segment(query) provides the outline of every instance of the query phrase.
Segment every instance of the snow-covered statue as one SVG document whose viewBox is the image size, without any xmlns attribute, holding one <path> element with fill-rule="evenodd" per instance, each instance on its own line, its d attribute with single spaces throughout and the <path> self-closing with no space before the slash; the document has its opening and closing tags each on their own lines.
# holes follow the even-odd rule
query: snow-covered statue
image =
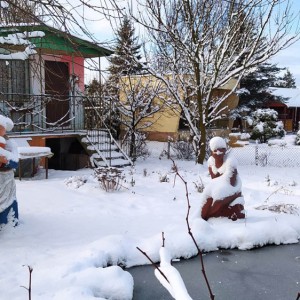
<svg viewBox="0 0 300 300">
<path fill-rule="evenodd" d="M 14 125 L 11 119 L 4 116 L 0 115 L 0 229 L 5 224 L 9 223 L 13 224 L 13 226 L 17 225 L 18 219 L 18 206 L 16 196 L 16 186 L 14 178 L 14 170 L 18 165 L 18 153 L 17 148 L 14 142 L 7 137 L 6 132 L 12 130 Z"/>
<path fill-rule="evenodd" d="M 206 220 L 212 217 L 226 217 L 234 221 L 238 219 L 245 218 L 244 201 L 241 190 L 241 181 L 238 175 L 237 168 L 237 161 L 226 154 L 227 147 L 224 139 L 220 137 L 215 137 L 210 140 L 209 144 L 211 151 L 211 155 L 208 161 L 208 168 L 212 181 L 205 189 L 203 195 L 203 205 L 201 209 L 201 217 Z"/>
</svg>

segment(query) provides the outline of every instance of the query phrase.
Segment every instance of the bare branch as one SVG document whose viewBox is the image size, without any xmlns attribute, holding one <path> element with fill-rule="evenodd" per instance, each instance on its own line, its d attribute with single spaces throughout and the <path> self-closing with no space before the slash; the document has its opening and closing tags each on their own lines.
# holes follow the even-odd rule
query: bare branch
<svg viewBox="0 0 300 300">
<path fill-rule="evenodd" d="M 199 246 L 198 245 L 193 234 L 191 230 L 189 219 L 191 206 L 190 203 L 188 190 L 187 183 L 182 176 L 178 171 L 178 169 L 173 159 L 171 157 L 171 159 L 173 163 L 172 169 L 175 173 L 177 177 L 179 177 L 184 184 L 185 188 L 187 204 L 186 225 L 187 223 L 188 232 L 192 239 L 195 246 L 196 246 L 197 250 L 197 254 L 200 258 L 201 266 L 201 270 L 203 275 L 209 292 L 210 298 L 212 300 L 215 298 L 215 297 L 210 286 L 206 273 L 205 268 L 203 257 L 203 253 Z"/>
<path fill-rule="evenodd" d="M 146 252 L 142 251 L 139 247 L 136 247 L 143 255 L 147 257 L 147 258 L 151 263 L 153 267 L 157 270 L 158 270 L 158 271 L 169 284 L 169 282 L 167 278 L 163 272 L 161 271 L 159 267 L 157 267 L 157 266 L 152 259 L 148 256 Z"/>
</svg>

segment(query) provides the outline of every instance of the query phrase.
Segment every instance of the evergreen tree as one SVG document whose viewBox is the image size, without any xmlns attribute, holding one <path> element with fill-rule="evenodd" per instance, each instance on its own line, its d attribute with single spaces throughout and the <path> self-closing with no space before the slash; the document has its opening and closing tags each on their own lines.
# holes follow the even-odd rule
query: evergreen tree
<svg viewBox="0 0 300 300">
<path fill-rule="evenodd" d="M 143 68 L 142 64 L 139 60 L 141 59 L 140 50 L 141 46 L 138 42 L 137 38 L 135 35 L 135 29 L 130 19 L 125 16 L 123 21 L 120 27 L 117 31 L 116 44 L 114 48 L 114 54 L 108 59 L 110 63 L 108 70 L 110 73 L 111 77 L 116 77 L 118 78 L 123 75 L 140 74 Z"/>
<path fill-rule="evenodd" d="M 276 85 L 277 87 L 288 88 L 296 88 L 296 84 L 295 79 L 293 75 L 287 68 L 285 73 L 280 79 L 277 83 Z"/>
<path fill-rule="evenodd" d="M 282 121 L 278 121 L 278 114 L 275 110 L 271 109 L 258 109 L 252 113 L 248 120 L 248 121 L 253 128 L 251 135 L 251 139 L 259 139 L 261 143 L 266 143 L 270 138 L 275 137 L 283 137 L 285 134 Z"/>
<path fill-rule="evenodd" d="M 257 66 L 255 70 L 242 78 L 240 85 L 239 98 L 239 104 L 237 108 L 232 112 L 232 118 L 235 119 L 243 118 L 246 115 L 251 111 L 255 110 L 264 106 L 269 100 L 275 101 L 284 102 L 285 98 L 280 97 L 271 95 L 267 88 L 275 86 L 278 81 L 278 73 L 283 69 L 278 67 L 274 64 L 264 63 Z"/>
<path fill-rule="evenodd" d="M 141 73 L 142 69 L 142 65 L 139 61 L 141 57 L 140 52 L 141 45 L 139 44 L 136 36 L 135 35 L 135 29 L 130 19 L 126 15 L 116 33 L 116 40 L 114 48 L 113 47 L 114 54 L 108 58 L 110 65 L 108 68 L 109 76 L 106 84 L 105 91 L 109 96 L 111 103 L 119 103 L 120 85 L 120 77 L 127 75 L 132 75 Z"/>
</svg>

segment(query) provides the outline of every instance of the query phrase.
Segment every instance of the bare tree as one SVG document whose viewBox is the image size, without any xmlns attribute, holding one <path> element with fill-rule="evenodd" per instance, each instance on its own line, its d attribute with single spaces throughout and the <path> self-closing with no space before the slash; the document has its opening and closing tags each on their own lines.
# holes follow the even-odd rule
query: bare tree
<svg viewBox="0 0 300 300">
<path fill-rule="evenodd" d="M 164 109 L 166 103 L 163 98 L 165 90 L 163 84 L 151 75 L 128 75 L 121 78 L 118 83 L 118 88 L 120 91 L 120 96 L 112 101 L 114 103 L 116 111 L 120 117 L 119 121 L 124 130 L 125 134 L 123 137 L 123 141 L 129 145 L 129 156 L 134 159 L 142 154 L 140 152 L 144 138 L 141 135 L 157 120 L 153 117 L 155 113 Z"/>
<path fill-rule="evenodd" d="M 203 163 L 205 156 L 207 129 L 212 122 L 222 117 L 222 113 L 226 108 L 226 101 L 234 92 L 238 86 L 241 78 L 256 66 L 266 61 L 299 39 L 299 28 L 297 24 L 297 16 L 290 9 L 290 4 L 288 0 L 279 1 L 275 0 L 189 0 L 182 1 L 173 0 L 143 0 L 135 9 L 129 8 L 133 19 L 143 27 L 155 55 L 147 57 L 153 64 L 148 71 L 166 85 L 172 98 L 176 100 L 190 129 L 190 133 L 194 140 L 197 153 L 197 163 Z M 214 92 L 230 82 L 235 82 L 230 92 L 215 96 Z"/>
</svg>

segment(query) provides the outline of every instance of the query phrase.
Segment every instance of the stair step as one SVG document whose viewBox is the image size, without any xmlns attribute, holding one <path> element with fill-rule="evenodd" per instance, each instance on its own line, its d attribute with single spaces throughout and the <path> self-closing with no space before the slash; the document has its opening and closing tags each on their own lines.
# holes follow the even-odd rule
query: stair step
<svg viewBox="0 0 300 300">
<path fill-rule="evenodd" d="M 94 143 L 92 144 L 97 144 L 104 143 L 111 144 L 112 142 L 112 140 L 108 138 L 100 138 L 102 139 L 94 138 L 95 139 L 91 138 L 87 139 L 88 138 L 83 138 L 81 141 L 84 143 L 89 144 Z"/>
<path fill-rule="evenodd" d="M 96 137 L 101 135 L 102 136 L 109 136 L 109 133 L 106 131 L 100 131 L 94 130 L 96 131 L 88 131 L 88 135 L 89 137 L 93 137 L 97 136 Z"/>
<path fill-rule="evenodd" d="M 109 151 L 111 150 L 112 151 L 120 149 L 115 145 L 106 145 L 100 144 L 99 146 L 98 144 L 98 149 L 101 151 Z"/>
<path fill-rule="evenodd" d="M 84 145 L 85 149 L 90 153 L 91 162 L 93 162 L 95 166 L 103 166 L 105 167 L 112 166 L 116 167 L 131 166 L 131 162 L 126 157 L 115 143 L 110 137 L 108 131 L 100 131 L 94 130 L 96 131 L 88 131 L 88 135 L 86 137 L 82 137 L 81 141 Z"/>
<path fill-rule="evenodd" d="M 91 145 L 87 145 L 87 149 L 93 151 L 98 150 L 102 152 L 107 152 L 114 151 L 118 150 L 118 147 L 114 145 L 109 146 L 105 147 L 105 145 L 93 145 L 89 144 Z"/>
<path fill-rule="evenodd" d="M 100 156 L 99 154 L 95 153 L 94 156 L 100 158 L 101 158 L 101 156 L 102 154 L 102 157 L 105 157 L 105 159 L 115 159 L 119 158 L 126 159 L 122 153 L 121 152 L 117 152 L 105 153 L 102 152 Z"/>
<path fill-rule="evenodd" d="M 129 160 L 121 159 L 114 159 L 112 160 L 107 160 L 110 165 L 110 166 L 119 167 L 126 166 L 130 166 L 131 164 L 127 161 Z M 105 162 L 104 161 L 100 161 L 94 160 L 96 165 L 99 166 L 107 166 Z"/>
</svg>

